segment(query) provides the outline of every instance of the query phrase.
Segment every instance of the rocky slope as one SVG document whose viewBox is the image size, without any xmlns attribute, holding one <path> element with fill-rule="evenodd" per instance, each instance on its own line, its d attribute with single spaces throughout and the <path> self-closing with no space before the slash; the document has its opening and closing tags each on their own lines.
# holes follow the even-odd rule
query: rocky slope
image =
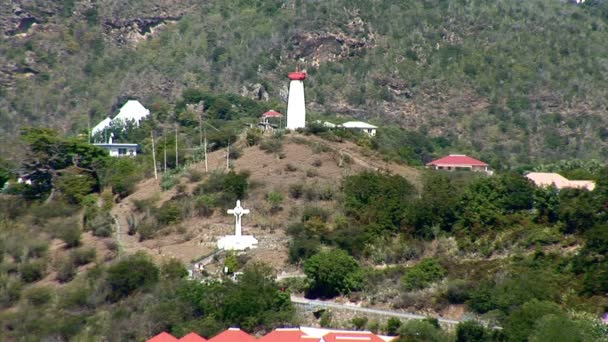
<svg viewBox="0 0 608 342">
<path fill-rule="evenodd" d="M 153 108 L 164 108 L 177 100 L 184 88 L 200 88 L 215 92 L 228 92 L 246 95 L 260 101 L 285 99 L 286 91 L 285 73 L 297 67 L 308 70 L 307 98 L 312 111 L 350 116 L 382 123 L 392 123 L 434 137 L 444 137 L 450 151 L 467 152 L 513 164 L 568 158 L 597 158 L 608 156 L 608 134 L 605 129 L 608 95 L 601 82 L 608 73 L 604 59 L 608 34 L 603 1 L 580 6 L 558 1 L 533 0 L 520 7 L 508 2 L 454 2 L 428 1 L 404 4 L 342 1 L 320 4 L 303 1 L 155 1 L 81 0 L 63 1 L 15 0 L 0 7 L 0 115 L 2 136 L 24 125 L 50 125 L 65 131 L 77 132 L 112 112 L 127 98 L 138 98 Z"/>
</svg>

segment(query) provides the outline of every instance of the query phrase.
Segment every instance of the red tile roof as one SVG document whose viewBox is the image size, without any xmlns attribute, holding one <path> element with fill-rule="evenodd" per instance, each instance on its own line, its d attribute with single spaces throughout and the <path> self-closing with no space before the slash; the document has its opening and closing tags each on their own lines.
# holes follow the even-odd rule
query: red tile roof
<svg viewBox="0 0 608 342">
<path fill-rule="evenodd" d="M 426 164 L 428 166 L 444 166 L 442 165 L 449 166 L 488 166 L 488 164 L 473 158 L 469 157 L 465 155 L 451 155 L 435 160 Z"/>
<path fill-rule="evenodd" d="M 162 332 L 157 335 L 146 341 L 149 342 L 174 342 L 178 341 L 178 339 L 172 335 L 166 332 Z"/>
<path fill-rule="evenodd" d="M 282 329 L 276 329 L 269 333 L 264 336 L 257 341 L 261 342 L 301 342 L 301 337 L 305 334 L 298 328 L 286 328 Z"/>
<path fill-rule="evenodd" d="M 282 117 L 283 115 L 281 113 L 274 110 L 270 110 L 264 113 L 263 112 L 263 117 Z"/>
<path fill-rule="evenodd" d="M 384 342 L 380 337 L 370 332 L 332 332 L 323 336 L 323 341 L 328 342 Z"/>
<path fill-rule="evenodd" d="M 184 336 L 180 339 L 178 340 L 181 342 L 205 342 L 208 341 L 199 335 L 193 332 Z"/>
<path fill-rule="evenodd" d="M 256 338 L 242 331 L 238 328 L 230 328 L 208 340 L 208 342 L 257 342 Z"/>
</svg>

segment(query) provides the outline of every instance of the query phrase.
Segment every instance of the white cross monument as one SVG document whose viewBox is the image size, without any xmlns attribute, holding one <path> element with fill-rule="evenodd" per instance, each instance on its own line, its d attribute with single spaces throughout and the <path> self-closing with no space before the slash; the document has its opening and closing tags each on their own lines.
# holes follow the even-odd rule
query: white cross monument
<svg viewBox="0 0 608 342">
<path fill-rule="evenodd" d="M 241 226 L 242 215 L 251 213 L 249 209 L 244 209 L 241 205 L 239 200 L 237 200 L 235 208 L 227 210 L 227 214 L 233 214 L 235 217 L 235 235 L 228 235 L 221 238 L 218 242 L 218 248 L 226 250 L 244 250 L 248 248 L 253 248 L 257 247 L 258 241 L 251 235 L 242 235 L 242 224 Z"/>
</svg>

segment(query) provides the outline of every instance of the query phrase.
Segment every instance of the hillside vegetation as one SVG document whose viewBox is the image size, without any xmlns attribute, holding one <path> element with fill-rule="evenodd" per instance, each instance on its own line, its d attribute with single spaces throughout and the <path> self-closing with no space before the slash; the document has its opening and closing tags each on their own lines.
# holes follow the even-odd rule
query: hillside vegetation
<svg viewBox="0 0 608 342">
<path fill-rule="evenodd" d="M 557 0 L 509 1 L 447 1 L 431 0 L 402 2 L 342 0 L 322 3 L 306 1 L 241 1 L 187 2 L 156 1 L 157 6 L 141 6 L 141 2 L 123 2 L 106 0 L 94 3 L 70 1 L 21 4 L 21 10 L 34 16 L 39 24 L 16 31 L 6 31 L 0 42 L 3 87 L 0 102 L 3 137 L 22 125 L 50 124 L 65 131 L 79 131 L 110 114 L 129 97 L 138 97 L 156 113 L 167 111 L 167 105 L 178 101 L 183 88 L 200 88 L 214 92 L 240 93 L 265 98 L 265 92 L 279 109 L 287 83 L 284 75 L 298 64 L 309 72 L 306 95 L 312 109 L 320 113 L 351 115 L 382 123 L 394 123 L 424 135 L 442 139 L 445 150 L 472 152 L 499 166 L 556 160 L 563 157 L 598 158 L 606 156 L 605 112 L 607 95 L 603 83 L 607 75 L 605 58 L 608 38 L 605 1 L 588 1 L 581 6 Z M 1 14 L 7 23 L 14 15 L 7 9 Z M 250 89 L 263 89 L 254 95 Z"/>
<path fill-rule="evenodd" d="M 523 176 L 505 171 L 490 177 L 479 173 L 419 171 L 379 159 L 376 152 L 328 132 L 262 134 L 250 128 L 232 146 L 230 170 L 225 170 L 222 150 L 211 153 L 208 173 L 201 162 L 167 171 L 159 181 L 152 178 L 149 154 L 131 158 L 112 158 L 80 138 L 64 138 L 49 130 L 31 129 L 22 132 L 26 162 L 22 166 L 33 184 L 11 182 L 0 196 L 0 298 L 2 335 L 12 338 L 27 336 L 36 339 L 144 339 L 164 330 L 180 336 L 192 330 L 209 337 L 230 325 L 261 333 L 278 326 L 299 324 L 305 318 L 321 326 L 365 328 L 427 341 L 466 341 L 475 335 L 478 341 L 544 341 L 557 332 L 571 336 L 572 340 L 603 341 L 608 335 L 606 327 L 598 318 L 605 311 L 607 286 L 606 168 L 578 163 L 563 163 L 545 166 L 570 175 L 584 175 L 598 181 L 596 190 L 536 188 Z M 290 293 L 329 299 L 338 297 L 372 307 L 474 320 L 459 324 L 455 332 L 443 331 L 434 320 L 381 322 L 360 316 L 346 322 L 327 313 L 316 319 L 298 316 L 289 300 Z M 240 198 L 253 212 L 245 218 L 245 231 L 259 238 L 259 248 L 241 254 L 225 253 L 213 259 L 195 281 L 187 279 L 185 266 L 209 253 L 219 236 L 231 232 L 231 220 L 223 211 Z M 288 270 L 307 276 L 276 282 L 276 274 Z M 502 330 L 487 328 L 475 321 L 502 326 Z"/>
</svg>

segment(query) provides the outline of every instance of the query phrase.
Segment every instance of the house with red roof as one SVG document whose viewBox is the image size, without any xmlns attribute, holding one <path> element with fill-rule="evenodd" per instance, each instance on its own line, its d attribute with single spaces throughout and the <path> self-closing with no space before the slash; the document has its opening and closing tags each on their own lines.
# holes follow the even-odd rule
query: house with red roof
<svg viewBox="0 0 608 342">
<path fill-rule="evenodd" d="M 207 342 L 207 340 L 199 335 L 193 332 L 191 332 L 180 339 L 177 341 L 184 342 Z"/>
<path fill-rule="evenodd" d="M 366 331 L 364 332 L 331 332 L 322 337 L 322 342 L 385 342 L 380 337 L 370 332 Z"/>
<path fill-rule="evenodd" d="M 172 335 L 166 332 L 162 332 L 148 340 L 147 342 L 174 342 L 178 341 L 178 339 Z"/>
<path fill-rule="evenodd" d="M 367 331 L 358 331 L 336 330 L 320 328 L 301 327 L 299 328 L 278 328 L 258 339 L 246 333 L 238 328 L 230 328 L 207 340 L 195 333 L 191 333 L 179 339 L 166 332 L 163 332 L 151 338 L 146 342 L 174 342 L 178 341 L 183 342 L 383 342 L 392 340 L 396 337 L 380 336 Z"/>
<path fill-rule="evenodd" d="M 279 328 L 274 330 L 262 337 L 257 341 L 261 342 L 300 342 L 302 337 L 306 335 L 298 328 Z"/>
<path fill-rule="evenodd" d="M 459 154 L 450 154 L 450 155 L 430 162 L 425 165 L 428 167 L 430 167 L 436 170 L 446 170 L 450 171 L 459 170 L 468 170 L 480 172 L 485 172 L 492 175 L 492 171 L 489 170 L 489 165 L 486 163 L 468 156 Z"/>
<path fill-rule="evenodd" d="M 256 342 L 257 340 L 256 338 L 246 333 L 238 328 L 230 328 L 208 340 L 208 342 Z"/>
</svg>

